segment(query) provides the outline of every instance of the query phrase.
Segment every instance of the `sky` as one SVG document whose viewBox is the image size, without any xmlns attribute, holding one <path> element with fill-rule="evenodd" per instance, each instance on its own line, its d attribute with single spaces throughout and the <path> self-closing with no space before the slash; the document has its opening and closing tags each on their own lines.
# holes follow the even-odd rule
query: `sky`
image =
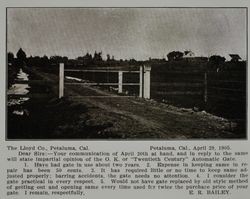
<svg viewBox="0 0 250 199">
<path fill-rule="evenodd" d="M 56 55 L 65 56 L 72 58 L 85 55 L 88 52 L 92 54 L 96 51 L 101 52 L 105 60 L 107 54 L 113 55 L 117 59 L 128 59 L 145 60 L 149 58 L 165 58 L 168 53 L 172 51 L 179 51 L 190 50 L 194 52 L 196 56 L 203 56 L 220 55 L 229 58 L 228 54 L 236 53 L 246 60 L 246 47 L 247 43 L 246 34 L 246 9 L 242 8 L 7 8 L 7 51 L 15 54 L 20 47 L 26 52 L 27 56 L 40 56 L 47 55 L 48 57 Z"/>
</svg>

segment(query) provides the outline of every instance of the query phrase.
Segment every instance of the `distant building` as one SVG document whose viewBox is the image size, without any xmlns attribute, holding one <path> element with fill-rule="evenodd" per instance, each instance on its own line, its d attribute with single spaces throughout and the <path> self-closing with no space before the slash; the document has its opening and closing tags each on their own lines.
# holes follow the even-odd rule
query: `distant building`
<svg viewBox="0 0 250 199">
<path fill-rule="evenodd" d="M 241 57 L 237 54 L 229 54 L 229 55 L 231 58 L 231 62 L 239 62 L 240 59 L 241 61 Z"/>
<path fill-rule="evenodd" d="M 194 53 L 192 51 L 188 50 L 187 50 L 185 51 L 184 52 L 183 59 L 187 61 L 187 62 L 198 63 L 207 62 L 208 60 L 208 58 L 206 57 L 201 57 L 203 56 L 197 57 L 196 57 Z"/>
<path fill-rule="evenodd" d="M 184 50 L 183 58 L 191 58 L 195 56 L 195 54 L 190 50 L 186 50 L 185 52 Z"/>
</svg>

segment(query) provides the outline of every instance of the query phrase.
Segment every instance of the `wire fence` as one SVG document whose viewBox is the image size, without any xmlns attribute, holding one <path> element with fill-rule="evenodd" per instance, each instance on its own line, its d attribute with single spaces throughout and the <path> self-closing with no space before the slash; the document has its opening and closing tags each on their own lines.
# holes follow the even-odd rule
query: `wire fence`
<svg viewBox="0 0 250 199">
<path fill-rule="evenodd" d="M 211 113 L 237 121 L 246 120 L 246 81 L 247 83 L 246 74 L 244 71 L 222 71 L 218 72 L 214 71 L 167 71 L 161 72 L 157 70 L 152 70 L 151 77 L 151 98 L 167 103 L 173 104 L 181 107 L 196 108 L 207 111 Z"/>
</svg>

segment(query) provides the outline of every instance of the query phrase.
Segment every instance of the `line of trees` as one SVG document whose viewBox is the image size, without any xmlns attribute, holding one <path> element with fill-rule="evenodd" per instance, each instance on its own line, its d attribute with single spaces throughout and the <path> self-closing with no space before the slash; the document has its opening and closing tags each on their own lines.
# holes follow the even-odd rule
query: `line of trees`
<svg viewBox="0 0 250 199">
<path fill-rule="evenodd" d="M 106 60 L 104 60 L 102 56 L 102 52 L 97 52 L 95 51 L 93 55 L 91 53 L 87 52 L 85 55 L 77 57 L 76 59 L 70 59 L 66 56 L 59 56 L 57 55 L 49 57 L 45 55 L 41 57 L 39 56 L 29 56 L 29 58 L 21 47 L 16 54 L 16 59 L 12 52 L 8 52 L 8 63 L 14 65 L 21 67 L 25 65 L 30 66 L 37 66 L 44 67 L 61 63 L 62 62 L 68 65 L 77 66 L 108 65 L 137 65 L 141 64 L 145 62 L 156 64 L 162 64 L 166 63 L 166 59 L 153 59 L 149 58 L 149 60 L 145 61 L 138 61 L 134 59 L 126 60 L 115 60 L 115 58 L 109 54 L 106 55 Z M 206 57 L 195 57 L 190 56 L 189 59 L 185 59 L 185 61 L 192 60 L 192 63 L 189 63 L 189 65 L 198 64 L 206 64 L 208 68 L 214 68 L 216 69 L 224 65 L 226 60 L 225 57 L 218 55 L 214 55 L 208 58 Z M 184 60 L 184 56 L 192 51 L 184 51 L 184 53 L 179 51 L 172 51 L 167 54 L 168 61 L 171 62 L 181 61 Z M 176 63 L 172 66 L 177 66 Z M 235 61 L 237 65 L 237 61 Z"/>
<path fill-rule="evenodd" d="M 16 54 L 16 59 L 14 58 L 14 54 L 12 52 L 8 52 L 7 56 L 8 60 L 8 63 L 14 64 L 14 62 L 20 66 L 21 66 L 21 67 L 25 65 L 27 60 L 26 54 L 22 49 L 21 47 Z"/>
<path fill-rule="evenodd" d="M 111 65 L 135 65 L 139 63 L 139 62 L 134 59 L 127 60 L 119 59 L 121 60 L 116 60 L 113 55 L 107 54 L 106 56 L 106 60 L 103 59 L 102 52 L 99 52 L 95 51 L 93 55 L 91 53 L 87 52 L 85 55 L 77 57 L 76 59 L 70 59 L 66 56 L 59 56 L 57 55 L 48 57 L 47 55 L 41 56 L 43 57 L 37 56 L 31 56 L 27 57 L 26 54 L 22 48 L 20 48 L 16 54 L 16 58 L 12 52 L 8 52 L 8 61 L 9 65 L 15 65 L 19 67 L 21 67 L 25 65 L 29 66 L 33 66 L 46 67 L 52 65 L 56 65 L 60 63 L 65 63 L 66 65 L 75 66 L 88 66 L 105 65 L 105 67 L 108 63 L 109 67 Z"/>
</svg>

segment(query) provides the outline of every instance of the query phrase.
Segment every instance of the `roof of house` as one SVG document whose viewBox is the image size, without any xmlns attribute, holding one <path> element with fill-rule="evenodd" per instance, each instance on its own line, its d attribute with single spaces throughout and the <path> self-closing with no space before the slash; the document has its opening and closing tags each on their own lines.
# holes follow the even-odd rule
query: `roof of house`
<svg viewBox="0 0 250 199">
<path fill-rule="evenodd" d="M 229 54 L 229 56 L 233 59 L 241 59 L 241 57 L 237 54 Z"/>
<path fill-rule="evenodd" d="M 186 55 L 190 56 L 194 56 L 194 53 L 190 50 L 185 50 L 184 52 L 184 56 L 188 56 Z"/>
</svg>

